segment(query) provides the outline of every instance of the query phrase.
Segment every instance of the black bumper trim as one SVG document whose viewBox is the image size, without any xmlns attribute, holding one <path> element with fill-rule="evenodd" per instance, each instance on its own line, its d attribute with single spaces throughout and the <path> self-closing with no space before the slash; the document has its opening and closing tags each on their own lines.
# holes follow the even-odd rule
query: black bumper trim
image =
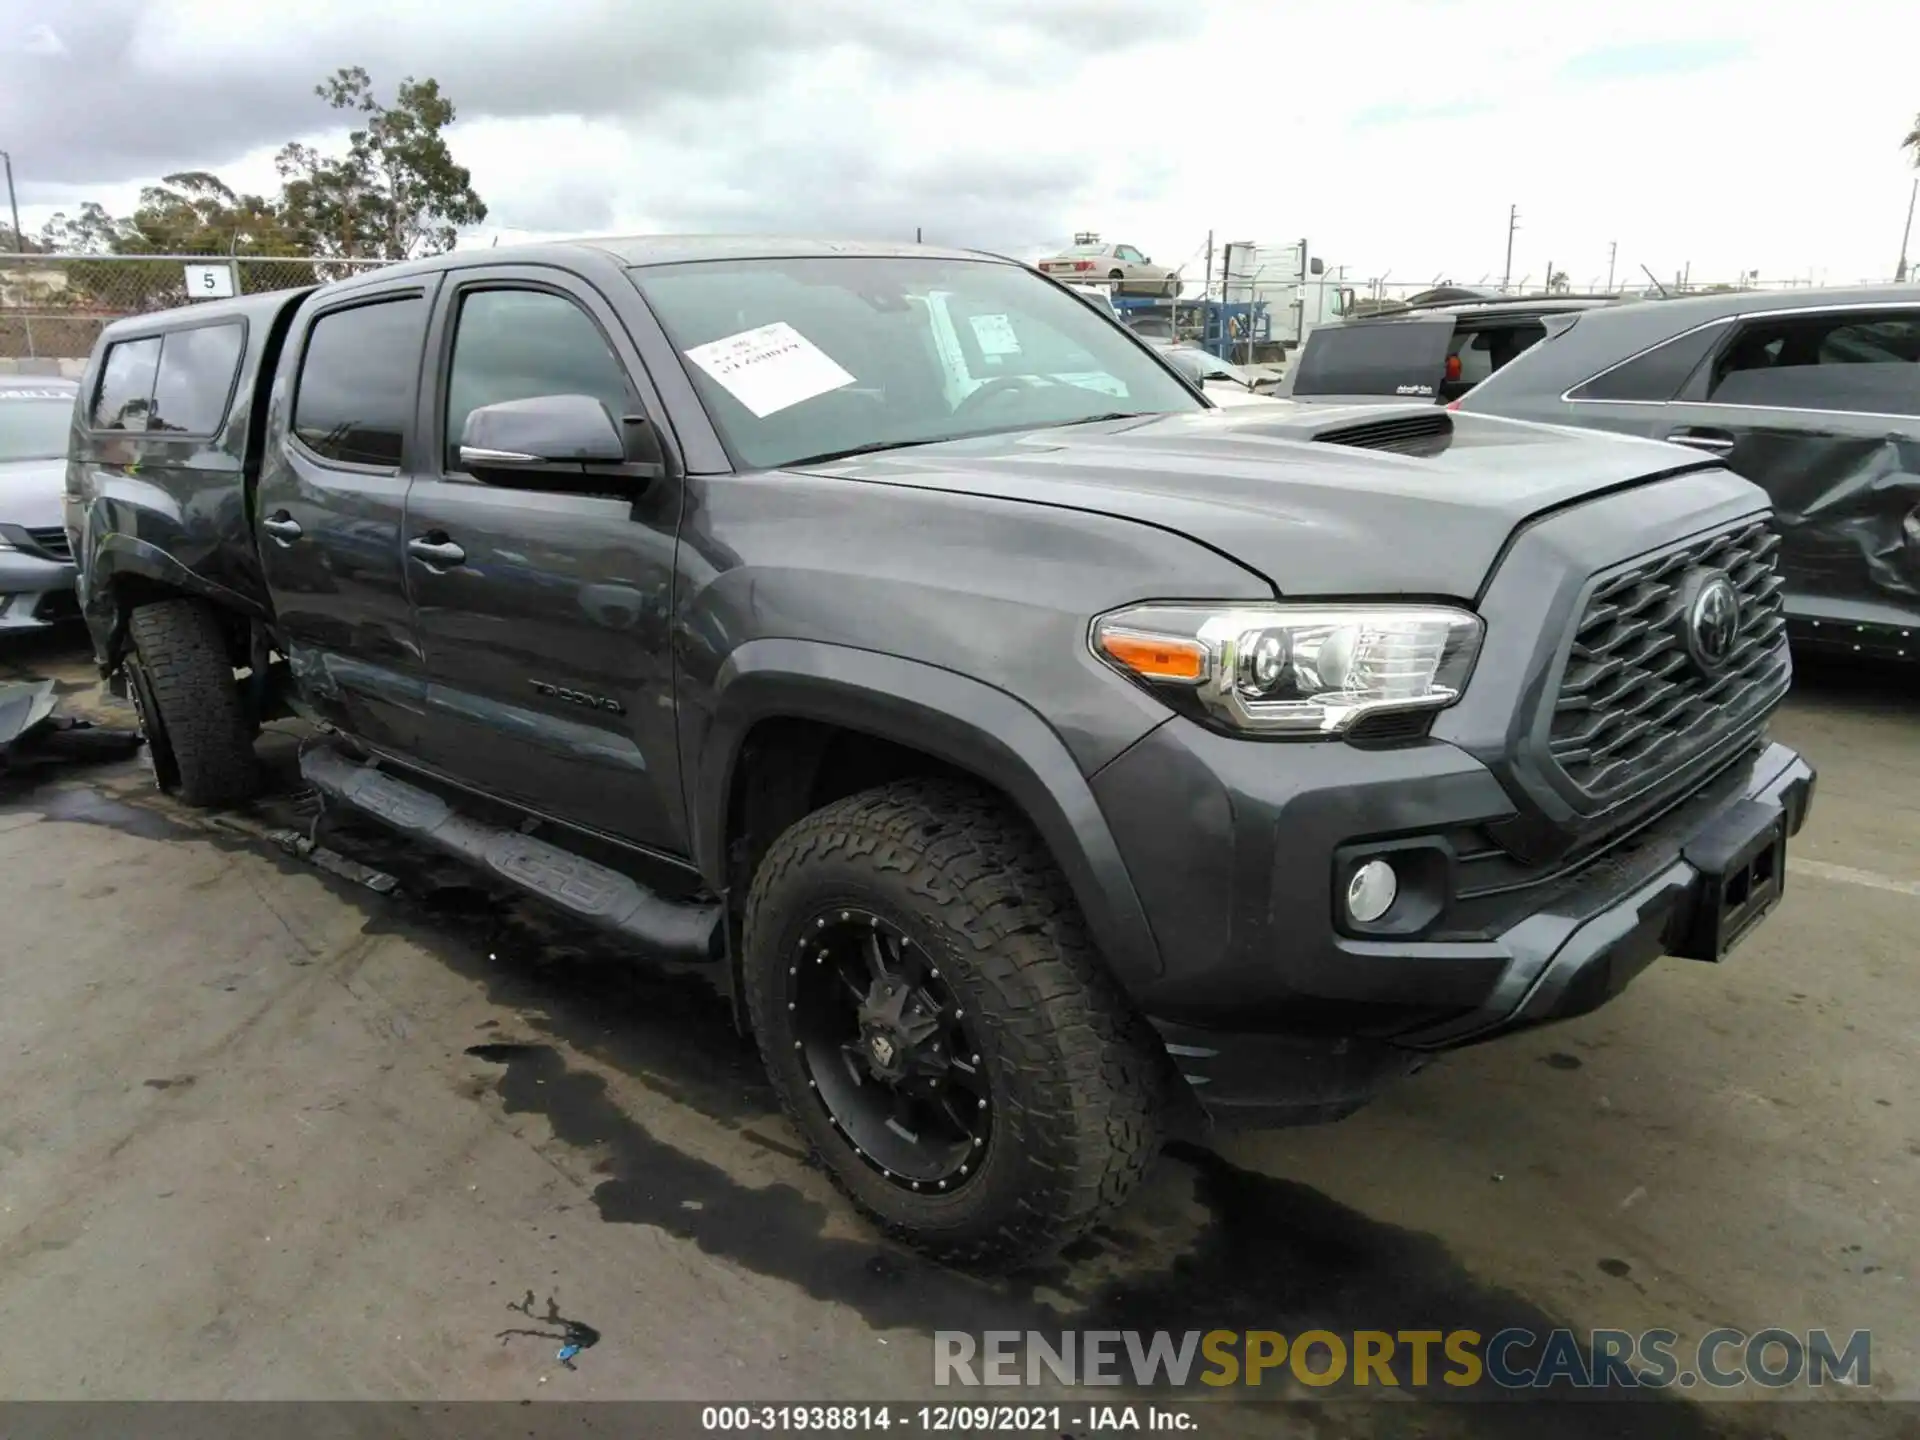
<svg viewBox="0 0 1920 1440">
<path fill-rule="evenodd" d="M 1517 925 L 1498 942 L 1511 956 L 1487 1000 L 1471 1014 L 1396 1038 L 1399 1043 L 1423 1049 L 1450 1048 L 1534 1025 L 1586 1013 L 1612 997 L 1652 961 L 1685 945 L 1695 928 L 1695 912 L 1704 888 L 1702 873 L 1680 853 L 1628 893 L 1570 924 L 1563 916 L 1541 915 Z M 1778 805 L 1785 815 L 1785 834 L 1791 838 L 1804 822 L 1816 776 L 1810 764 L 1786 747 L 1774 746 L 1756 769 L 1761 773 L 1743 799 Z"/>
<path fill-rule="evenodd" d="M 1431 1058 L 1399 1046 L 1355 1037 L 1323 1038 L 1282 1035 L 1232 1035 L 1155 1020 L 1169 1057 L 1188 1082 L 1208 1119 L 1225 1125 L 1270 1128 L 1333 1122 L 1357 1111 L 1388 1085 L 1422 1068 Z"/>
<path fill-rule="evenodd" d="M 1285 1124 L 1335 1119 L 1358 1108 L 1386 1085 L 1426 1063 L 1432 1054 L 1590 1012 L 1609 1000 L 1662 954 L 1687 954 L 1709 886 L 1702 872 L 1685 857 L 1687 846 L 1714 826 L 1725 805 L 1681 833 L 1666 835 L 1628 871 L 1603 866 L 1585 886 L 1575 885 L 1544 910 L 1519 922 L 1496 940 L 1469 944 L 1375 943 L 1360 947 L 1359 963 L 1405 969 L 1410 979 L 1435 954 L 1497 961 L 1499 974 L 1476 1006 L 1387 1038 L 1322 1038 L 1291 1034 L 1244 1034 L 1154 1020 L 1172 1057 L 1205 1109 L 1215 1118 Z M 1812 766 L 1786 746 L 1772 745 L 1755 760 L 1749 782 L 1736 800 L 1780 808 L 1787 837 L 1800 831 L 1817 781 Z"/>
</svg>

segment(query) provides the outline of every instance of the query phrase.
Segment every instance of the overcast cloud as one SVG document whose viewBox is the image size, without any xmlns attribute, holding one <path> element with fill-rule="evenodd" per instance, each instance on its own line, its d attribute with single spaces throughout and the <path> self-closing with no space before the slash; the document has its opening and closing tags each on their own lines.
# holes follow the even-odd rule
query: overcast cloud
<svg viewBox="0 0 1920 1440">
<path fill-rule="evenodd" d="M 311 87 L 338 65 L 365 65 L 384 94 L 406 74 L 438 77 L 461 112 L 452 143 L 493 213 L 475 239 L 624 230 L 782 231 L 936 239 L 1032 254 L 1092 227 L 1199 275 L 1206 235 L 1277 243 L 1303 236 L 1350 280 L 1499 279 L 1509 202 L 1522 208 L 1513 275 L 1542 279 L 1549 261 L 1581 285 L 1615 271 L 1729 277 L 1738 269 L 1848 281 L 1892 273 L 1910 178 L 1897 145 L 1920 102 L 1901 57 L 1920 52 L 1920 16 L 1869 0 L 1832 0 L 1809 18 L 1726 0 L 1553 7 L 1513 0 L 626 0 L 337 0 L 305 8 L 197 0 L 5 0 L 0 12 L 0 146 L 12 152 L 27 223 L 92 197 L 124 212 L 143 185 L 174 169 L 212 169 L 240 188 L 274 189 L 271 153 L 291 138 L 338 143 L 334 117 Z"/>
</svg>

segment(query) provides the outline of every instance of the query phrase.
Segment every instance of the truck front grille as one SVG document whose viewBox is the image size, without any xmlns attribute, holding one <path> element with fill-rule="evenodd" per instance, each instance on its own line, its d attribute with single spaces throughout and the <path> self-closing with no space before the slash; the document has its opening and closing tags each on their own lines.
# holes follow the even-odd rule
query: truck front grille
<svg viewBox="0 0 1920 1440">
<path fill-rule="evenodd" d="M 1684 767 L 1689 760 L 1719 746 L 1731 734 L 1751 728 L 1778 702 L 1790 679 L 1778 562 L 1779 537 L 1763 518 L 1662 551 L 1601 575 L 1586 600 L 1554 702 L 1549 729 L 1549 752 L 1554 765 L 1588 798 L 1602 802 L 1619 799 Z M 1698 568 L 1725 572 L 1741 596 L 1740 613 L 1732 654 L 1717 674 L 1710 674 L 1693 661 L 1686 644 L 1685 581 Z"/>
</svg>

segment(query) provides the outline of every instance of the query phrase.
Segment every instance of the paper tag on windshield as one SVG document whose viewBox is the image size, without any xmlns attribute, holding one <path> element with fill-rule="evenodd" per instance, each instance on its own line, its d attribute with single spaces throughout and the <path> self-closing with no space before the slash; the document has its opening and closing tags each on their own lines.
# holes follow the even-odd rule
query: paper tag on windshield
<svg viewBox="0 0 1920 1440">
<path fill-rule="evenodd" d="M 1006 314 L 976 314 L 969 318 L 983 356 L 1000 356 L 1018 354 L 1021 350 L 1020 341 Z"/>
<path fill-rule="evenodd" d="M 786 322 L 776 322 L 688 349 L 683 353 L 760 419 L 804 401 L 855 382 L 855 378 Z"/>
</svg>

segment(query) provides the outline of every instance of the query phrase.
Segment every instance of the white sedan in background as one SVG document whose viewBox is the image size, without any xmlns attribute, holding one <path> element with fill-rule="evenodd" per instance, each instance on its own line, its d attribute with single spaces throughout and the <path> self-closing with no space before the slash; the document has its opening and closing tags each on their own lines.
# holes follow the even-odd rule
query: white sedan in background
<svg viewBox="0 0 1920 1440">
<path fill-rule="evenodd" d="M 1053 278 L 1074 283 L 1105 282 L 1117 293 L 1178 297 L 1181 291 L 1182 278 L 1167 267 L 1156 265 L 1136 247 L 1126 244 L 1092 242 L 1079 244 L 1036 262 L 1039 269 Z"/>
</svg>

